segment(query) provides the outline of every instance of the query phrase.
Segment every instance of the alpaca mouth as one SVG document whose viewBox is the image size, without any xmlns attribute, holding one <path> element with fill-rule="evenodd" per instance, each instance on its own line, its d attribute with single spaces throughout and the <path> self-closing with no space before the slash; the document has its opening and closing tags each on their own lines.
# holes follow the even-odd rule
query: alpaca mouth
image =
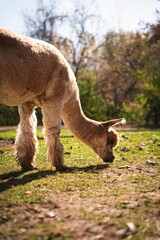
<svg viewBox="0 0 160 240">
<path fill-rule="evenodd" d="M 112 154 L 112 156 L 104 158 L 103 159 L 104 162 L 110 162 L 110 163 L 114 161 L 115 158 Z"/>
</svg>

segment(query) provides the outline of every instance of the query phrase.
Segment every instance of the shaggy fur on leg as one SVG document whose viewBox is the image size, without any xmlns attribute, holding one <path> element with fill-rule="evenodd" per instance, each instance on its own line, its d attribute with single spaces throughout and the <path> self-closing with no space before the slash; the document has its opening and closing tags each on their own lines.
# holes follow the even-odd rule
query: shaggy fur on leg
<svg viewBox="0 0 160 240">
<path fill-rule="evenodd" d="M 30 103 L 26 103 L 19 106 L 20 122 L 19 127 L 17 131 L 16 144 L 16 158 L 19 165 L 25 170 L 30 170 L 34 168 L 34 163 L 35 157 L 37 150 L 38 143 L 36 135 L 36 129 L 37 121 L 34 109 L 36 107 L 32 104 Z"/>
<path fill-rule="evenodd" d="M 64 164 L 63 154 L 64 150 L 63 152 L 63 147 L 61 143 L 60 142 L 58 134 L 57 136 L 53 136 L 52 138 L 47 138 L 47 135 L 46 138 L 46 143 L 47 151 L 48 161 L 52 163 L 51 164 L 55 166 L 56 168 L 56 170 L 61 171 L 66 170 L 67 167 Z"/>
<path fill-rule="evenodd" d="M 62 171 L 66 169 L 66 167 L 64 164 L 63 151 L 63 147 L 59 139 L 60 128 L 60 124 L 61 118 L 60 119 L 61 114 L 61 110 L 62 108 L 61 103 L 58 103 L 54 102 L 54 104 L 50 103 L 46 105 L 45 103 L 42 108 L 43 120 L 44 127 L 43 132 L 45 137 L 47 150 L 48 161 L 52 163 L 51 164 L 55 166 L 57 170 Z"/>
</svg>

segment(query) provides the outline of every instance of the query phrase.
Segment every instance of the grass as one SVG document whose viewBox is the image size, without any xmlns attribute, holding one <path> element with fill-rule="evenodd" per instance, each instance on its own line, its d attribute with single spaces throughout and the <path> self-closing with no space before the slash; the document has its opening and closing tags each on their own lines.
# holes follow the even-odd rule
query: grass
<svg viewBox="0 0 160 240">
<path fill-rule="evenodd" d="M 38 131 L 39 143 L 39 151 L 36 162 L 38 170 L 27 172 L 22 172 L 14 159 L 14 147 L 9 145 L 0 149 L 0 174 L 1 178 L 0 187 L 1 194 L 0 198 L 1 204 L 1 213 L 2 239 L 35 239 L 119 239 L 123 238 L 130 239 L 158 239 L 159 235 L 160 227 L 158 220 L 160 216 L 159 178 L 160 144 L 160 131 L 126 132 L 120 132 L 120 146 L 115 148 L 114 152 L 116 157 L 115 161 L 109 165 L 105 164 L 86 146 L 76 139 L 66 130 L 62 130 L 61 135 L 61 140 L 65 149 L 65 162 L 70 168 L 64 173 L 57 172 L 46 160 L 46 149 L 40 128 Z M 15 135 L 15 131 L 0 131 L 0 139 L 14 139 Z M 47 213 L 51 211 L 56 212 L 56 217 L 47 217 Z M 146 160 L 154 161 L 155 165 L 147 165 Z M 135 229 L 131 229 L 126 226 L 131 222 Z"/>
</svg>

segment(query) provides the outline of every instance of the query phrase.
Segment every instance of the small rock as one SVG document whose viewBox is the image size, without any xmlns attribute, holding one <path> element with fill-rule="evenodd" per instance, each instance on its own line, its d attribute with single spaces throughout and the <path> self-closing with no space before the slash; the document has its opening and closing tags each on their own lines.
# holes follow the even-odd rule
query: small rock
<svg viewBox="0 0 160 240">
<path fill-rule="evenodd" d="M 150 165 L 154 166 L 156 163 L 154 161 L 148 160 L 146 161 L 146 165 Z"/>
<path fill-rule="evenodd" d="M 137 229 L 134 223 L 133 222 L 129 222 L 125 225 L 127 225 L 129 231 L 133 233 L 134 233 L 138 230 Z"/>
<path fill-rule="evenodd" d="M 122 157 L 122 161 L 126 161 L 128 160 L 124 157 Z"/>
<path fill-rule="evenodd" d="M 49 211 L 49 213 L 48 211 L 46 215 L 51 218 L 53 218 L 57 215 L 52 211 Z"/>
</svg>

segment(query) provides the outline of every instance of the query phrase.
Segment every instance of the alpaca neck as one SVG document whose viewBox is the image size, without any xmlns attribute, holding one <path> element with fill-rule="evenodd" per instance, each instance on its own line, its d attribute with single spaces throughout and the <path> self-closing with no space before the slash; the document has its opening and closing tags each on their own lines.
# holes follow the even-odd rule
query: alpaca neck
<svg viewBox="0 0 160 240">
<path fill-rule="evenodd" d="M 77 98 L 77 96 L 73 98 L 66 104 L 65 104 L 63 112 L 63 118 L 65 123 L 67 127 L 73 134 L 76 137 L 85 143 L 91 146 L 91 143 L 94 135 L 97 130 L 98 126 L 98 123 L 95 121 L 90 119 L 85 116 L 82 110 L 81 105 L 79 98 L 79 95 Z"/>
</svg>

